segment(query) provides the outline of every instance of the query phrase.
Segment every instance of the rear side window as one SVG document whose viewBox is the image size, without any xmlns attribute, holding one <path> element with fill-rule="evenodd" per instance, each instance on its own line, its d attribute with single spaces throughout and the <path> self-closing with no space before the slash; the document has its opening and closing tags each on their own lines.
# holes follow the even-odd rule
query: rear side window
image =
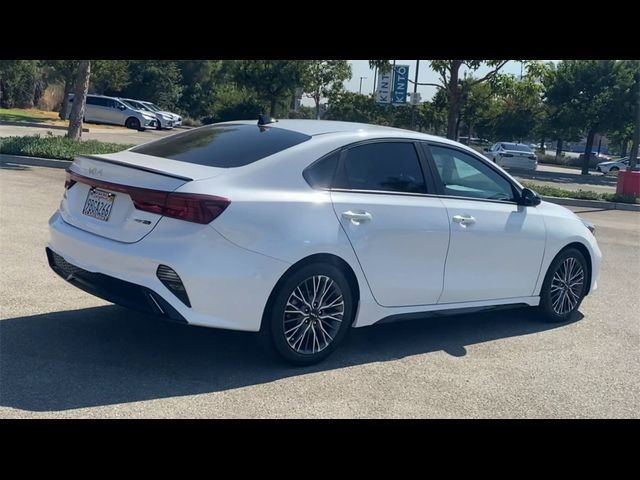
<svg viewBox="0 0 640 480">
<path fill-rule="evenodd" d="M 248 124 L 208 125 L 207 126 L 164 138 L 132 149 L 133 152 L 161 157 L 190 163 L 222 168 L 230 168 L 244 166 L 294 146 L 310 139 L 310 136 L 281 128 L 263 127 Z"/>
<path fill-rule="evenodd" d="M 418 156 L 413 143 L 401 142 L 390 142 L 388 143 L 373 143 L 354 147 L 349 149 L 346 156 L 344 178 L 340 181 L 347 184 L 339 187 L 357 190 L 369 190 L 414 193 L 426 193 L 427 191 Z"/>
<path fill-rule="evenodd" d="M 314 188 L 321 189 L 330 188 L 333 180 L 334 174 L 338 163 L 339 155 L 339 151 L 314 163 L 303 172 L 303 176 L 310 186 Z"/>
</svg>

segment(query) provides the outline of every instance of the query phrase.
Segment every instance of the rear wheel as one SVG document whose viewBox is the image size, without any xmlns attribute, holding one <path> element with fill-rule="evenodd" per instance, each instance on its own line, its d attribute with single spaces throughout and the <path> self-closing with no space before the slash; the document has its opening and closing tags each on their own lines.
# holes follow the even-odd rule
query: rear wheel
<svg viewBox="0 0 640 480">
<path fill-rule="evenodd" d="M 140 130 L 141 126 L 140 122 L 137 118 L 133 117 L 129 117 L 126 121 L 125 123 L 125 127 L 132 129 Z"/>
<path fill-rule="evenodd" d="M 279 287 L 263 321 L 261 335 L 266 348 L 291 363 L 298 365 L 310 365 L 322 361 L 334 351 L 342 341 L 350 328 L 355 312 L 351 287 L 344 273 L 337 266 L 321 263 L 314 263 L 303 267 L 289 275 Z"/>
<path fill-rule="evenodd" d="M 583 254 L 577 249 L 569 248 L 558 255 L 551 264 L 546 275 L 542 288 L 539 308 L 545 319 L 552 322 L 561 322 L 569 320 L 579 307 L 587 291 L 587 265 Z"/>
</svg>

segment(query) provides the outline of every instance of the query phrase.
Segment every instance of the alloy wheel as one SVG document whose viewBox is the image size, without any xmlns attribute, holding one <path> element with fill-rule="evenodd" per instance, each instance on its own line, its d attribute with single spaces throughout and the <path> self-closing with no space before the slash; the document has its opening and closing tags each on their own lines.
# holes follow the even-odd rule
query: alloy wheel
<svg viewBox="0 0 640 480">
<path fill-rule="evenodd" d="M 584 287 L 585 274 L 582 265 L 573 257 L 567 257 L 560 265 L 554 274 L 551 282 L 550 291 L 551 306 L 554 312 L 559 315 L 564 315 L 572 311 L 580 301 Z"/>
<path fill-rule="evenodd" d="M 314 275 L 301 282 L 290 295 L 286 304 L 283 316 L 285 338 L 290 348 L 301 354 L 315 354 L 322 351 L 332 343 L 338 332 L 344 317 L 345 306 L 342 291 L 336 282 L 326 275 Z"/>
</svg>

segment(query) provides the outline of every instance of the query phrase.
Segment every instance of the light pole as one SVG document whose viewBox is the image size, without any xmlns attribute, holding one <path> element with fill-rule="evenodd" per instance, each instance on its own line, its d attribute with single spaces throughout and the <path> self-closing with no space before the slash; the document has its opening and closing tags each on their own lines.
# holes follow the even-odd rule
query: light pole
<svg viewBox="0 0 640 480">
<path fill-rule="evenodd" d="M 363 79 L 367 79 L 367 77 L 366 76 L 363 76 L 359 77 L 360 79 L 359 94 L 363 93 L 362 92 L 362 81 Z"/>
</svg>

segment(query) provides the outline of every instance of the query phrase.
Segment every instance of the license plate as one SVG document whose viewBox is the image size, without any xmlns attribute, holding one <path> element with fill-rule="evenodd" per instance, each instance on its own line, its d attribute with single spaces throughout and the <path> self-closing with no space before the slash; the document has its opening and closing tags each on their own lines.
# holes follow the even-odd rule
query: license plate
<svg viewBox="0 0 640 480">
<path fill-rule="evenodd" d="M 108 221 L 113 205 L 115 198 L 115 194 L 95 188 L 90 188 L 82 213 L 87 216 L 95 218 L 102 221 Z"/>
</svg>

